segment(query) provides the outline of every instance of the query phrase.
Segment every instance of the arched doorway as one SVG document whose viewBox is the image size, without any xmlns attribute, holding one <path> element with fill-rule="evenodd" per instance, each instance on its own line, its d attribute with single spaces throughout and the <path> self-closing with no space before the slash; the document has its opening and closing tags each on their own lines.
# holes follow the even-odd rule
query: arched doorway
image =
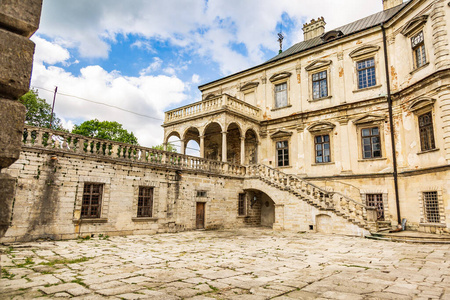
<svg viewBox="0 0 450 300">
<path fill-rule="evenodd" d="M 258 141 L 256 133 L 253 129 L 250 129 L 246 131 L 245 138 L 245 159 L 244 164 L 248 165 L 251 164 L 257 164 L 258 162 L 257 155 L 258 157 Z"/>
<path fill-rule="evenodd" d="M 218 123 L 214 122 L 207 125 L 205 129 L 204 138 L 204 157 L 208 159 L 217 160 L 222 160 L 222 127 Z"/>
<path fill-rule="evenodd" d="M 229 162 L 235 164 L 240 164 L 241 162 L 241 131 L 239 127 L 236 123 L 230 123 L 227 129 L 227 162 Z"/>
<path fill-rule="evenodd" d="M 272 228 L 275 221 L 275 204 L 273 200 L 266 194 L 258 190 L 248 189 L 250 190 L 246 190 L 246 197 L 247 201 L 246 208 L 247 222 L 253 225 L 268 227 Z"/>
</svg>

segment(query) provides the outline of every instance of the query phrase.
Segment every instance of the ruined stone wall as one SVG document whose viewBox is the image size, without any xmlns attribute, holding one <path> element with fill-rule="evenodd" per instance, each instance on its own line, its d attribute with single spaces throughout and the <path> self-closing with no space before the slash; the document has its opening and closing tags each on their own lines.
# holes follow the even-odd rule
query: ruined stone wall
<svg viewBox="0 0 450 300">
<path fill-rule="evenodd" d="M 12 206 L 11 226 L 1 241 L 6 242 L 43 238 L 66 239 L 95 234 L 119 235 L 144 234 L 195 229 L 195 205 L 197 201 L 206 202 L 205 229 L 212 229 L 242 226 L 246 225 L 242 218 L 237 218 L 238 194 L 243 193 L 242 186 L 243 179 L 196 172 L 181 171 L 171 168 L 153 167 L 146 164 L 131 163 L 101 159 L 95 156 L 70 154 L 38 149 L 27 149 L 22 152 L 18 161 L 4 172 L 16 179 L 16 189 L 15 200 Z M 101 212 L 100 218 L 80 219 L 84 183 L 99 183 L 103 185 Z M 154 195 L 153 214 L 152 218 L 137 218 L 137 208 L 139 186 L 153 187 Z M 206 196 L 198 196 L 197 191 L 206 191 Z"/>
</svg>

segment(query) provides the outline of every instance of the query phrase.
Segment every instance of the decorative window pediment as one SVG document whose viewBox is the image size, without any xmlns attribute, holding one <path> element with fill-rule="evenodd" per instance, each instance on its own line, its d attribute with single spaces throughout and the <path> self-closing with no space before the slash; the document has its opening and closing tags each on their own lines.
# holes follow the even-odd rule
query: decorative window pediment
<svg viewBox="0 0 450 300">
<path fill-rule="evenodd" d="M 329 41 L 337 38 L 343 35 L 343 32 L 339 30 L 331 30 L 333 31 L 326 32 L 326 33 L 322 35 L 321 39 L 324 41 Z"/>
<path fill-rule="evenodd" d="M 352 51 L 349 55 L 352 58 L 357 58 L 364 55 L 373 53 L 377 52 L 380 48 L 379 46 L 371 45 L 364 45 L 366 46 L 362 46 Z"/>
<path fill-rule="evenodd" d="M 271 76 L 269 80 L 272 82 L 280 80 L 289 78 L 290 77 L 292 73 L 288 72 L 280 72 L 282 73 L 278 73 Z"/>
<path fill-rule="evenodd" d="M 401 33 L 402 34 L 407 37 L 411 35 L 417 31 L 419 29 L 423 27 L 427 20 L 428 16 L 429 15 L 423 15 L 414 18 L 407 23 L 402 30 Z"/>
<path fill-rule="evenodd" d="M 307 66 L 305 68 L 306 71 L 313 71 L 319 69 L 323 67 L 329 66 L 332 62 L 331 60 L 315 60 Z"/>
<path fill-rule="evenodd" d="M 311 125 L 306 129 L 312 133 L 322 132 L 331 131 L 333 130 L 335 126 L 333 123 L 327 122 L 319 122 Z"/>
<path fill-rule="evenodd" d="M 357 119 L 352 122 L 357 125 L 370 123 L 374 123 L 381 122 L 385 120 L 386 116 L 382 115 L 368 114 L 364 116 Z"/>
<path fill-rule="evenodd" d="M 435 99 L 427 98 L 422 98 L 414 101 L 409 105 L 408 109 L 412 112 L 416 112 L 424 108 L 429 107 L 434 105 L 435 101 Z"/>
<path fill-rule="evenodd" d="M 287 131 L 279 130 L 269 136 L 273 139 L 284 138 L 288 138 L 294 133 Z"/>
<path fill-rule="evenodd" d="M 259 82 L 251 82 L 247 83 L 242 86 L 241 86 L 240 90 L 241 92 L 249 90 L 256 88 L 259 84 Z"/>
</svg>

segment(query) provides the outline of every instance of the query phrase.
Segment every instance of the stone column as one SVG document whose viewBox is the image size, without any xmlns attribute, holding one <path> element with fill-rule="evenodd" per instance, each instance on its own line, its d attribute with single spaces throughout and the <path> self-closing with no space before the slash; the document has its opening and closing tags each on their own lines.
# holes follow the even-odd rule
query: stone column
<svg viewBox="0 0 450 300">
<path fill-rule="evenodd" d="M 439 100 L 441 112 L 441 116 L 443 132 L 443 140 L 444 146 L 445 156 L 447 163 L 450 163 L 450 88 L 443 89 L 439 93 Z M 439 123 L 435 121 L 435 124 L 439 124 Z"/>
<path fill-rule="evenodd" d="M 243 165 L 245 164 L 245 137 L 242 137 L 241 135 L 240 140 L 240 164 Z"/>
<path fill-rule="evenodd" d="M 163 143 L 163 150 L 166 151 L 167 151 L 167 147 L 168 143 L 164 142 L 166 143 Z"/>
<path fill-rule="evenodd" d="M 447 1 L 441 0 L 435 2 L 434 7 L 430 16 L 431 21 L 431 25 L 433 33 L 433 47 L 434 51 L 435 59 L 436 70 L 443 70 L 450 67 L 450 54 L 446 21 L 448 17 L 445 12 L 445 6 L 447 5 Z"/>
<path fill-rule="evenodd" d="M 348 124 L 349 120 L 347 117 L 344 117 L 338 120 L 338 121 L 340 125 L 340 146 L 339 148 L 341 153 L 340 154 L 341 163 L 342 167 L 342 171 L 340 171 L 344 174 L 350 174 L 352 173 L 351 162 L 351 153 L 349 145 L 349 137 L 348 128 L 349 128 Z M 353 153 L 355 153 L 354 150 Z"/>
<path fill-rule="evenodd" d="M 181 143 L 180 148 L 181 146 L 180 150 L 180 154 L 181 154 L 185 155 L 186 149 L 185 145 L 185 141 L 184 140 L 180 140 Z"/>
<path fill-rule="evenodd" d="M 20 1 L 0 1 L 0 120 L 0 169 L 7 168 L 19 158 L 25 117 L 25 107 L 16 100 L 29 90 L 35 44 L 28 38 L 38 29 L 42 4 L 42 0 L 22 0 Z M 12 204 L 15 193 L 15 178 L 3 173 L 0 177 L 0 238 L 4 236 L 9 225 L 12 209 Z"/>
<path fill-rule="evenodd" d="M 224 131 L 222 133 L 222 162 L 227 162 L 227 133 L 228 132 Z"/>
<path fill-rule="evenodd" d="M 200 145 L 199 143 L 200 149 L 200 156 L 201 158 L 205 158 L 204 151 L 204 140 L 205 136 L 199 136 L 200 140 Z"/>
</svg>

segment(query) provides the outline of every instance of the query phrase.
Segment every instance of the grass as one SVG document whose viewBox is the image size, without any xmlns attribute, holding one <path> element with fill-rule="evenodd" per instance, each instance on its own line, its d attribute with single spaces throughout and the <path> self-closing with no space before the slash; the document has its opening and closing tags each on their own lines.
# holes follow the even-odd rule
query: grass
<svg viewBox="0 0 450 300">
<path fill-rule="evenodd" d="M 25 261 L 24 263 L 16 264 L 16 267 L 21 268 L 25 267 L 29 265 L 33 265 L 34 263 L 33 258 L 31 257 L 26 257 Z"/>
<path fill-rule="evenodd" d="M 88 261 L 92 257 L 81 257 L 83 258 L 71 259 L 59 259 L 47 262 L 43 262 L 39 264 L 41 265 L 52 266 L 59 264 L 65 264 L 63 265 L 70 264 L 79 263 Z"/>
<path fill-rule="evenodd" d="M 83 286 L 84 287 L 88 287 L 86 283 L 85 284 L 81 278 L 77 278 L 75 279 L 70 282 L 75 283 L 76 283 Z"/>
<path fill-rule="evenodd" d="M 1 278 L 10 279 L 10 280 L 14 278 L 15 276 L 15 274 L 12 274 L 8 272 L 9 271 L 3 268 L 1 270 Z"/>
<path fill-rule="evenodd" d="M 357 265 L 342 265 L 348 267 L 362 268 L 366 270 L 371 269 L 369 267 Z"/>
</svg>

